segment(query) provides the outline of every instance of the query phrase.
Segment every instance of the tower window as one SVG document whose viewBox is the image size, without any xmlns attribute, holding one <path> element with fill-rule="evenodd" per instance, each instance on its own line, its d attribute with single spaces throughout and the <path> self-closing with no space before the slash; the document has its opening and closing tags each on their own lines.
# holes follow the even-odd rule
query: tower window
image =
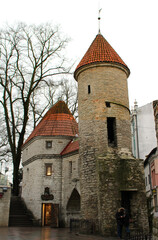
<svg viewBox="0 0 158 240">
<path fill-rule="evenodd" d="M 111 147 L 116 147 L 117 144 L 116 139 L 116 118 L 112 117 L 108 117 L 107 120 L 107 124 L 108 140 L 108 145 Z"/>
<path fill-rule="evenodd" d="M 106 107 L 110 108 L 111 107 L 110 102 L 105 102 L 106 106 Z"/>
<path fill-rule="evenodd" d="M 88 94 L 92 93 L 91 92 L 91 88 L 89 84 L 88 86 Z"/>
</svg>

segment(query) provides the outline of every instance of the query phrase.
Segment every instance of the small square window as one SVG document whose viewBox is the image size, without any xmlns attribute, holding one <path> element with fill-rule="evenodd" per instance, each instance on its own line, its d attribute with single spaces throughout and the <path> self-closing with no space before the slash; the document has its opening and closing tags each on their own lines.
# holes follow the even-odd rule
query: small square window
<svg viewBox="0 0 158 240">
<path fill-rule="evenodd" d="M 51 176 L 52 174 L 52 164 L 46 164 L 45 167 L 46 172 L 46 176 Z"/>
<path fill-rule="evenodd" d="M 46 146 L 47 150 L 48 148 L 52 148 L 52 141 L 46 141 Z"/>
</svg>

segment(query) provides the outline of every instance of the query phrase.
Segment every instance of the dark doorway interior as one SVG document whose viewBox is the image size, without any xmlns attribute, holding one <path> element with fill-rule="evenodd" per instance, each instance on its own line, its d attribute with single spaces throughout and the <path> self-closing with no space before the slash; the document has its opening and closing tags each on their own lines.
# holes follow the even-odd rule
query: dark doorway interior
<svg viewBox="0 0 158 240">
<path fill-rule="evenodd" d="M 124 207 L 129 215 L 130 217 L 131 215 L 131 206 L 130 201 L 132 193 L 129 191 L 122 191 L 121 194 L 121 207 Z"/>
<path fill-rule="evenodd" d="M 80 211 L 80 196 L 77 190 L 75 189 L 73 190 L 68 202 L 67 207 L 67 211 Z"/>
</svg>

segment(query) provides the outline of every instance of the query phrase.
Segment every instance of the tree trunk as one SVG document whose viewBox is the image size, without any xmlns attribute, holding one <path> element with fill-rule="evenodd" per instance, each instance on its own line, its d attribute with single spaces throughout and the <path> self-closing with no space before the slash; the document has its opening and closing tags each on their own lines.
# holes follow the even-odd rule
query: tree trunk
<svg viewBox="0 0 158 240">
<path fill-rule="evenodd" d="M 19 164 L 17 164 L 17 162 L 13 164 L 14 169 L 13 170 L 13 194 L 14 196 L 18 196 L 19 194 Z"/>
</svg>

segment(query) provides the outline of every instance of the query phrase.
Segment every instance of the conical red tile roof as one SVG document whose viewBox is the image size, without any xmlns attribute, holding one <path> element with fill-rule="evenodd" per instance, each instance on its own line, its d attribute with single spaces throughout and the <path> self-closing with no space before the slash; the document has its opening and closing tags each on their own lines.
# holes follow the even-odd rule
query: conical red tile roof
<svg viewBox="0 0 158 240">
<path fill-rule="evenodd" d="M 121 65 L 125 67 L 129 74 L 131 72 L 127 66 L 116 52 L 106 40 L 101 34 L 98 34 L 93 41 L 89 48 L 80 62 L 76 68 L 74 75 L 76 80 L 76 72 L 81 68 L 86 65 L 89 65 L 95 63 L 104 63 L 102 62 L 109 63 L 113 63 Z"/>
<path fill-rule="evenodd" d="M 77 133 L 78 135 L 78 125 L 76 121 L 73 116 L 69 110 L 67 106 L 64 101 L 59 101 L 47 112 L 43 118 L 36 127 L 30 135 L 24 144 L 25 144 L 35 137 L 40 136 L 72 136 L 72 137 L 76 136 Z"/>
</svg>

